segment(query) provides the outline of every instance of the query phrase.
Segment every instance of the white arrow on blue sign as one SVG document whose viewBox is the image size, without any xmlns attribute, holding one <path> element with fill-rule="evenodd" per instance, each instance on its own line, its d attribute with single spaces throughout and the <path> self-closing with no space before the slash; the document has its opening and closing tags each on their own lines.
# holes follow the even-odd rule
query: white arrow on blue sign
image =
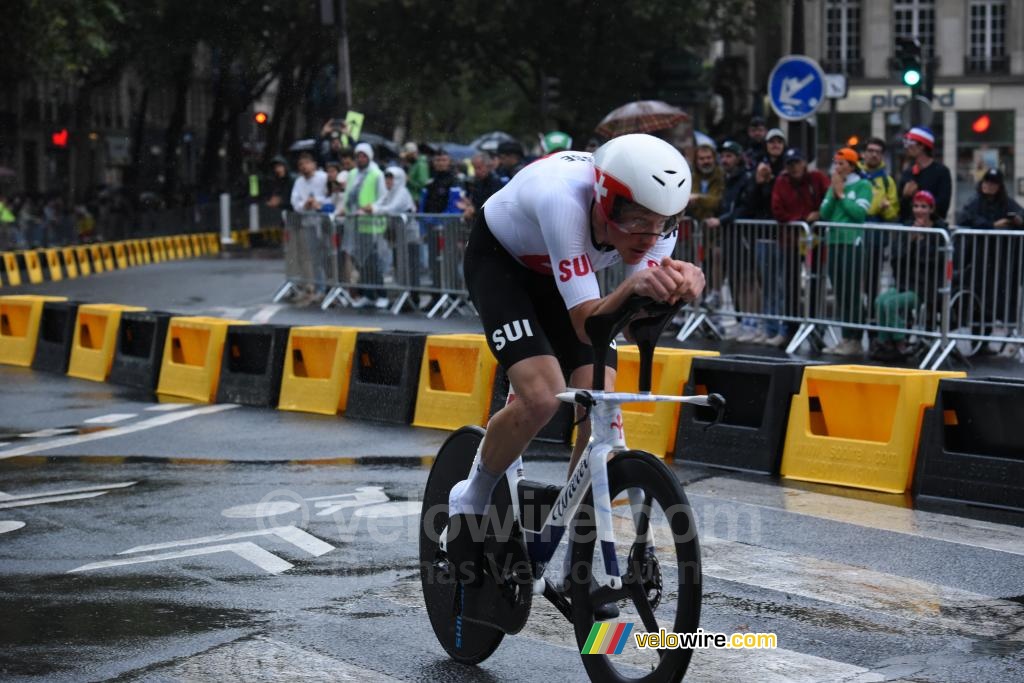
<svg viewBox="0 0 1024 683">
<path fill-rule="evenodd" d="M 772 108 L 780 118 L 789 121 L 799 121 L 809 117 L 815 113 L 825 98 L 825 75 L 816 61 L 803 55 L 789 55 L 780 59 L 773 69 L 769 77 L 768 90 Z"/>
</svg>

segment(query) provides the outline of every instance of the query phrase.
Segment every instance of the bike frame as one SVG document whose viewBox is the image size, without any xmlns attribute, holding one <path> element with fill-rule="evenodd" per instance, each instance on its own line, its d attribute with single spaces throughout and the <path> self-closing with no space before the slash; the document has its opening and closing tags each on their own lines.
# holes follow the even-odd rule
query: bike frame
<svg viewBox="0 0 1024 683">
<path fill-rule="evenodd" d="M 568 525 L 572 520 L 588 491 L 593 491 L 597 532 L 604 572 L 594 572 L 594 577 L 599 586 L 617 590 L 622 587 L 616 553 L 608 475 L 608 456 L 613 452 L 627 450 L 620 407 L 624 403 L 647 402 L 671 402 L 706 406 L 710 405 L 708 396 L 673 396 L 644 393 L 611 392 L 569 389 L 556 395 L 560 401 L 577 404 L 581 395 L 589 396 L 594 404 L 590 412 L 591 436 L 584 451 L 566 484 L 560 491 L 552 508 L 540 530 L 535 532 L 522 527 L 518 491 L 519 484 L 525 477 L 522 457 L 518 458 L 506 471 L 503 476 L 508 486 L 515 520 L 519 522 L 524 534 L 529 558 L 539 569 L 534 579 L 540 581 Z M 474 469 L 477 465 L 479 453 L 472 464 Z M 631 507 L 642 504 L 631 500 Z"/>
</svg>

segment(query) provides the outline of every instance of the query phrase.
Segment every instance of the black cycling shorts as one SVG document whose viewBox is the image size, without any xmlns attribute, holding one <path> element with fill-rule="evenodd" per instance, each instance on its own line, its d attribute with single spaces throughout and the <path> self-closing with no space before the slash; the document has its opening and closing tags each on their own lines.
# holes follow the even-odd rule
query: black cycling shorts
<svg viewBox="0 0 1024 683">
<path fill-rule="evenodd" d="M 489 347 L 501 366 L 507 370 L 519 360 L 549 354 L 557 359 L 566 378 L 577 368 L 594 363 L 593 347 L 579 340 L 553 276 L 532 271 L 515 260 L 495 238 L 488 227 L 482 211 L 477 214 L 465 252 L 464 271 L 470 298 L 480 315 Z M 617 358 L 613 343 L 606 358 L 606 367 L 615 369 Z"/>
</svg>

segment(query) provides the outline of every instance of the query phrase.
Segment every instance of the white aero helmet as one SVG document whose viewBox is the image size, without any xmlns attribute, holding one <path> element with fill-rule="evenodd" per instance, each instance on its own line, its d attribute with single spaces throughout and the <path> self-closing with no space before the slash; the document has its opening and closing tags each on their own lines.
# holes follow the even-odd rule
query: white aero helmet
<svg viewBox="0 0 1024 683">
<path fill-rule="evenodd" d="M 690 169 L 685 159 L 675 147 L 660 138 L 645 134 L 628 134 L 613 138 L 594 152 L 595 176 L 595 199 L 606 216 L 611 216 L 616 198 L 621 197 L 661 215 L 670 217 L 681 213 L 688 204 L 692 182 Z"/>
</svg>

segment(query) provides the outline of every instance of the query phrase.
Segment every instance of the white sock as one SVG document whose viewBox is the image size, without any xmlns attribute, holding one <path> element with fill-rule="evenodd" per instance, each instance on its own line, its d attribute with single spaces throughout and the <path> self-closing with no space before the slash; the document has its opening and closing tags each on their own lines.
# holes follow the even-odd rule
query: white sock
<svg viewBox="0 0 1024 683">
<path fill-rule="evenodd" d="M 493 473 L 484 467 L 482 462 L 479 462 L 468 479 L 458 482 L 451 491 L 449 498 L 449 515 L 463 514 L 484 515 L 492 493 L 503 472 Z"/>
</svg>

